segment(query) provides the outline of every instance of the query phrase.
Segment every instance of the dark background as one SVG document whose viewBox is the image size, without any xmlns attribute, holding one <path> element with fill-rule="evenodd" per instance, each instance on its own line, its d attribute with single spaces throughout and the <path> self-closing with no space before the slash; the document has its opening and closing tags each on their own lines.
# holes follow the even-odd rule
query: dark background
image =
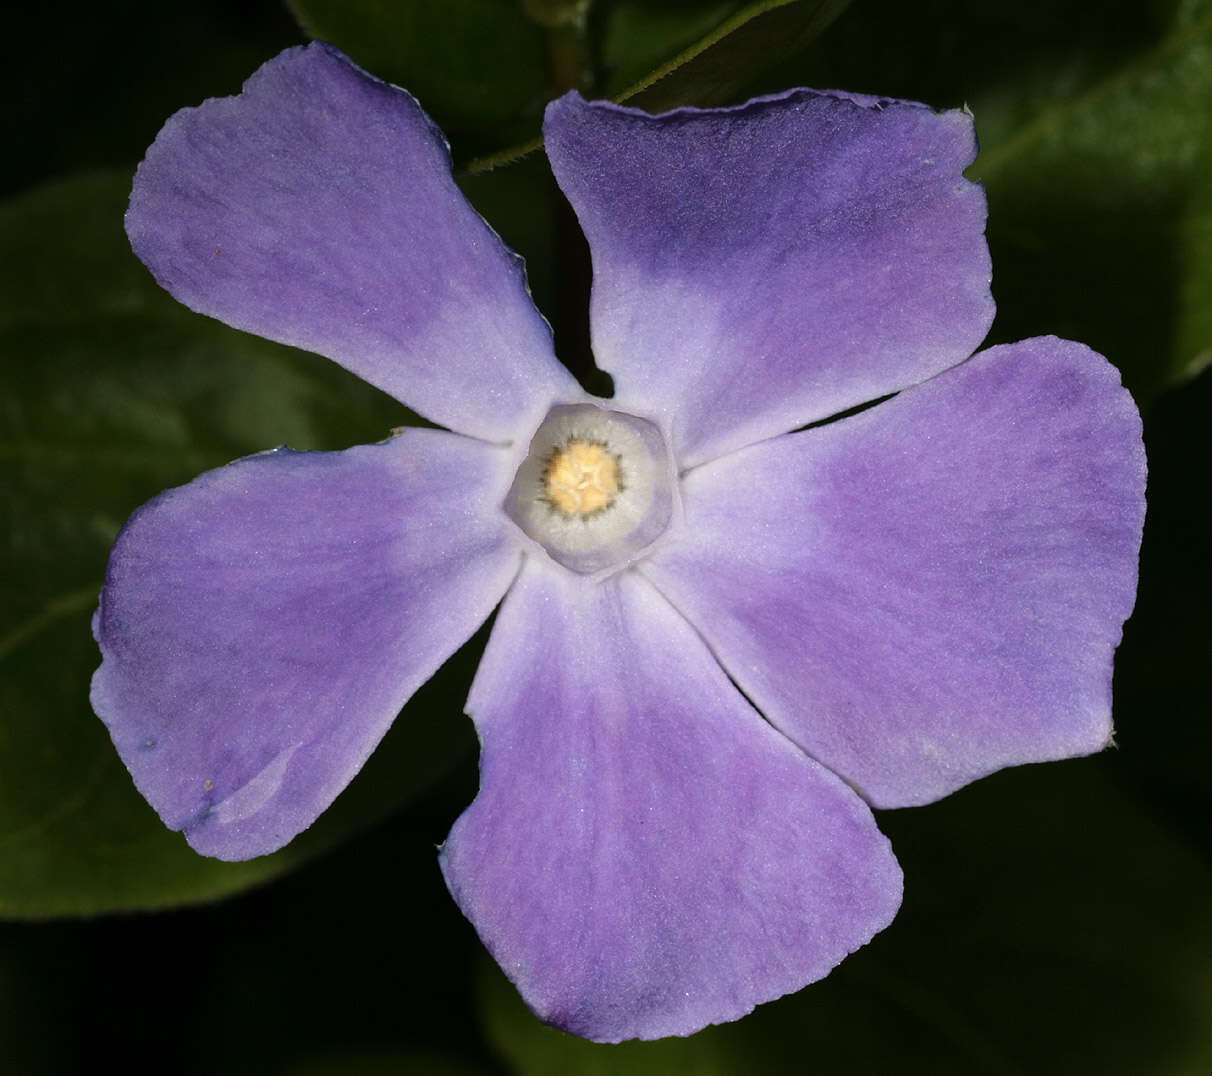
<svg viewBox="0 0 1212 1076">
<path fill-rule="evenodd" d="M 0 1070 L 15 1073 L 84 1072 L 103 1059 L 166 1073 L 616 1072 L 1200 1073 L 1212 1070 L 1209 776 L 1208 416 L 1212 384 L 1212 3 L 801 0 L 745 21 L 743 3 L 597 2 L 585 41 L 540 28 L 511 0 L 345 3 L 189 2 L 32 5 L 7 14 L 0 249 L 0 449 L 3 453 L 0 676 Z M 933 806 L 879 815 L 906 872 L 906 903 L 895 924 L 821 983 L 691 1039 L 599 1048 L 542 1027 L 524 1010 L 444 891 L 433 850 L 475 790 L 475 738 L 460 711 L 483 632 L 409 706 L 382 748 L 330 815 L 281 854 L 243 866 L 200 860 L 139 799 L 86 702 L 97 655 L 87 629 L 112 536 L 138 503 L 205 468 L 282 442 L 325 449 L 376 440 L 408 417 L 401 407 L 319 359 L 265 344 L 189 314 L 161 295 L 125 246 L 120 222 L 132 170 L 164 119 L 179 107 L 233 91 L 264 60 L 304 38 L 298 13 L 374 72 L 413 89 L 447 131 L 467 191 L 506 240 L 527 256 L 535 294 L 569 362 L 584 354 L 583 250 L 566 225 L 541 153 L 490 172 L 482 159 L 534 136 L 544 100 L 586 70 L 593 92 L 616 94 L 737 17 L 737 29 L 634 99 L 649 107 L 719 103 L 804 83 L 973 107 L 984 150 L 972 173 L 987 183 L 998 314 L 991 342 L 1052 332 L 1087 341 L 1118 364 L 1144 411 L 1151 472 L 1139 601 L 1116 662 L 1117 749 L 1099 757 L 1001 772 Z"/>
</svg>

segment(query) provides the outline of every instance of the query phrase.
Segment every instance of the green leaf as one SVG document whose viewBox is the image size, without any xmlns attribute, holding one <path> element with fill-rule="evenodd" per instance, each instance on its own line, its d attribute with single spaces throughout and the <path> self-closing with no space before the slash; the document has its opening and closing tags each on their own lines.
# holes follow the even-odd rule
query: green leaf
<svg viewBox="0 0 1212 1076">
<path fill-rule="evenodd" d="M 766 70 L 805 49 L 848 5 L 850 0 L 767 0 L 742 4 L 733 1 L 705 5 L 678 0 L 623 0 L 594 10 L 605 12 L 589 22 L 602 70 L 592 94 L 657 112 L 685 105 L 707 106 L 737 100 L 740 91 Z M 469 161 L 465 171 L 476 174 L 509 163 L 542 147 L 537 126 L 531 139 Z"/>
<path fill-rule="evenodd" d="M 1032 89 L 1009 83 L 989 100 L 989 123 L 982 123 L 986 148 L 972 171 L 988 188 L 991 209 L 990 238 L 995 253 L 995 283 L 1030 301 L 1016 302 L 997 330 L 1006 338 L 1048 331 L 1079 337 L 1116 361 L 1137 398 L 1148 403 L 1170 384 L 1197 373 L 1212 351 L 1212 108 L 1212 2 L 1197 0 L 1178 5 L 1169 30 L 1076 91 Z M 993 121 L 1014 116 L 1004 127 Z"/>
<path fill-rule="evenodd" d="M 655 64 L 649 72 L 635 78 L 634 84 L 623 83 L 623 78 L 632 79 L 631 67 L 623 65 L 607 96 L 655 112 L 687 105 L 706 106 L 734 101 L 739 91 L 766 69 L 802 51 L 848 6 L 849 0 L 764 0 L 743 6 L 672 57 Z M 635 4 L 621 6 L 621 12 L 635 12 Z"/>
<path fill-rule="evenodd" d="M 519 0 L 330 0 L 287 0 L 305 33 L 336 45 L 367 70 L 412 92 L 444 131 L 458 160 L 530 138 L 539 129 L 544 105 L 549 96 L 546 39 L 542 26 L 526 17 Z"/>
<path fill-rule="evenodd" d="M 227 864 L 197 856 L 140 798 L 88 704 L 89 679 L 100 659 L 88 628 L 112 539 L 130 511 L 164 487 L 185 482 L 204 469 L 283 442 L 302 448 L 335 448 L 378 439 L 411 416 L 399 405 L 324 360 L 251 337 L 185 311 L 159 289 L 130 253 L 120 228 L 130 176 L 105 172 L 45 187 L 0 208 L 0 260 L 7 267 L 0 305 L 0 453 L 7 477 L 0 495 L 0 522 L 7 537 L 5 601 L 0 615 L 0 916 L 38 917 L 169 906 L 219 897 L 279 874 L 374 820 L 423 789 L 473 746 L 460 710 L 474 655 L 458 656 L 414 699 L 363 773 L 318 824 L 280 853 L 246 863 Z"/>
<path fill-rule="evenodd" d="M 734 0 L 688 3 L 683 0 L 620 0 L 595 10 L 595 30 L 600 39 L 601 93 L 614 99 L 651 77 L 676 57 L 692 52 L 706 39 L 718 33 L 737 13 L 755 5 Z"/>
<path fill-rule="evenodd" d="M 555 1072 L 577 1076 L 690 1072 L 695 1074 L 845 1072 L 1067 1076 L 1074 1071 L 1130 1076 L 1143 1072 L 1199 1073 L 1212 1067 L 1212 1026 L 1205 1017 L 1212 999 L 1212 924 L 1207 917 L 1212 881 L 1208 866 L 1124 795 L 1114 777 L 1114 758 L 1100 758 L 1012 770 L 983 781 L 932 807 L 881 814 L 906 874 L 904 906 L 892 926 L 816 985 L 760 1008 L 740 1022 L 708 1028 L 691 1038 L 597 1046 L 540 1025 L 498 970 L 485 963 L 480 996 L 486 1032 L 512 1070 L 523 1075 Z"/>
</svg>

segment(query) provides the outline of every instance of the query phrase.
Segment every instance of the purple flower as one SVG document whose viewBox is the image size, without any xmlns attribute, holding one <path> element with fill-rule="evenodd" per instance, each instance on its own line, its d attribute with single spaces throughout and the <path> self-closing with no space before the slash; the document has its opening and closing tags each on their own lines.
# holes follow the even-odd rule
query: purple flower
<svg viewBox="0 0 1212 1076">
<path fill-rule="evenodd" d="M 482 740 L 481 792 L 454 826 L 439 859 L 451 893 L 540 1017 L 596 1041 L 689 1033 L 816 980 L 890 922 L 900 902 L 901 873 L 870 809 L 928 803 L 1001 766 L 1093 753 L 1109 743 L 1111 656 L 1133 601 L 1145 471 L 1138 416 L 1113 367 L 1082 345 L 1046 336 L 973 354 L 993 319 L 983 191 L 961 175 L 976 153 L 970 116 L 900 101 L 798 90 L 728 109 L 653 116 L 568 94 L 547 108 L 546 151 L 593 250 L 593 351 L 618 385 L 614 399 L 589 398 L 554 358 L 549 328 L 531 304 L 521 266 L 453 185 L 444 139 L 412 99 L 320 44 L 285 52 L 254 75 L 241 94 L 174 115 L 139 167 L 126 224 L 135 251 L 178 300 L 235 327 L 325 354 L 447 429 L 407 429 L 379 444 L 329 454 L 276 449 L 210 472 L 138 509 L 117 540 L 94 626 L 104 657 L 91 697 L 142 794 L 202 854 L 237 860 L 274 851 L 312 823 L 354 775 L 410 695 L 502 604 L 467 704 Z M 893 392 L 895 397 L 841 421 L 790 432 Z"/>
</svg>

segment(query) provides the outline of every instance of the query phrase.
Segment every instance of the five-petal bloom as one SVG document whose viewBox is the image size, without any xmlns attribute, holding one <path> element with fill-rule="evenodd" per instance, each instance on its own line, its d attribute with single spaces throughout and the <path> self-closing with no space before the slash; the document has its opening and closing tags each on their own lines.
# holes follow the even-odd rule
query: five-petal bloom
<svg viewBox="0 0 1212 1076">
<path fill-rule="evenodd" d="M 569 95 L 549 105 L 544 133 L 552 168 L 584 227 L 593 254 L 592 347 L 618 388 L 611 401 L 588 398 L 554 358 L 549 329 L 530 301 L 521 266 L 453 185 L 445 141 L 412 99 L 321 44 L 287 51 L 257 72 L 240 94 L 172 117 L 138 170 L 126 225 L 135 251 L 181 302 L 239 328 L 325 354 L 441 425 L 338 453 L 265 452 L 211 472 L 144 505 L 118 537 L 94 626 L 104 656 L 92 698 L 143 795 L 201 853 L 236 860 L 274 851 L 310 824 L 352 778 L 409 696 L 502 603 L 467 705 L 482 740 L 481 790 L 443 845 L 440 863 L 451 892 L 537 1014 L 598 1041 L 688 1033 L 816 980 L 891 921 L 900 900 L 901 873 L 869 809 L 926 803 L 1002 766 L 1095 752 L 1109 742 L 1111 657 L 1133 600 L 1145 470 L 1137 412 L 1110 365 L 1082 345 L 1045 337 L 973 354 L 992 320 L 983 192 L 961 175 L 976 151 L 970 116 L 905 102 L 799 90 L 719 111 L 682 110 L 658 117 Z M 858 415 L 802 430 L 806 425 L 894 392 Z"/>
</svg>

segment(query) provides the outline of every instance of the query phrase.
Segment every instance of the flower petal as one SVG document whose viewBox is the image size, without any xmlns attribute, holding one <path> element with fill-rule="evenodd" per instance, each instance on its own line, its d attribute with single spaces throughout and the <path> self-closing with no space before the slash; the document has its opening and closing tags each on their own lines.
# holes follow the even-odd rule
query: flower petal
<svg viewBox="0 0 1212 1076">
<path fill-rule="evenodd" d="M 983 338 L 993 314 L 983 192 L 960 174 L 976 155 L 971 116 L 961 111 L 938 113 L 918 104 L 798 90 L 721 111 L 683 109 L 657 117 L 570 94 L 549 105 L 545 128 L 547 151 L 560 184 L 577 211 L 593 255 L 592 336 L 597 362 L 614 375 L 619 408 L 672 413 L 679 459 L 688 466 L 921 381 L 967 358 Z"/>
<path fill-rule="evenodd" d="M 577 586 L 570 575 L 530 560 L 502 608 L 468 702 L 483 743 L 480 795 L 456 823 L 442 851 L 441 865 L 451 892 L 527 1002 L 544 1020 L 598 1042 L 689 1034 L 707 1024 L 740 1017 L 755 1006 L 819 978 L 891 921 L 901 898 L 900 870 L 868 809 L 853 792 L 771 728 L 745 703 L 690 627 L 643 581 L 625 572 L 598 586 Z"/>
<path fill-rule="evenodd" d="M 252 75 L 241 94 L 180 111 L 167 122 L 137 173 L 126 223 L 132 246 L 163 286 L 188 307 L 246 331 L 326 355 L 440 424 L 486 439 L 506 440 L 533 430 L 553 397 L 578 391 L 574 381 L 554 359 L 550 330 L 529 299 L 522 263 L 471 208 L 452 180 L 448 150 L 440 133 L 409 94 L 367 75 L 333 47 L 318 43 L 284 52 Z"/>
<path fill-rule="evenodd" d="M 1144 506 L 1145 466 L 1138 413 L 1113 367 L 1081 344 L 1041 337 L 988 350 L 961 366 L 849 419 L 758 445 L 689 474 L 684 484 L 685 525 L 678 541 L 659 549 L 641 569 L 699 629 L 736 682 L 771 721 L 880 808 L 927 803 L 998 767 L 1096 752 L 1110 741 L 1112 655 L 1133 604 Z"/>
<path fill-rule="evenodd" d="M 501 468 L 504 451 L 442 431 L 411 430 L 389 441 L 336 453 L 303 453 L 281 449 L 237 461 L 159 496 L 136 512 L 116 542 L 94 627 L 105 660 L 93 679 L 92 700 L 140 790 L 171 829 L 181 829 L 197 851 L 224 859 L 244 859 L 276 850 L 312 823 L 356 773 L 410 695 L 486 618 L 518 570 L 518 547 L 497 507 L 511 478 Z"/>
</svg>

